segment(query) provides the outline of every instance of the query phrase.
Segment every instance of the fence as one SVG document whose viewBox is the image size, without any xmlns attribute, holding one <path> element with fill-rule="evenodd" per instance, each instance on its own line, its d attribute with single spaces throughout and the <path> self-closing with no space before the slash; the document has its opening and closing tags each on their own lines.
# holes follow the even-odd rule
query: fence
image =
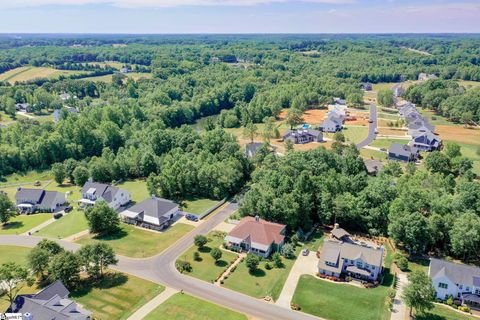
<svg viewBox="0 0 480 320">
<path fill-rule="evenodd" d="M 193 214 L 189 213 L 189 214 L 197 217 L 199 221 L 201 219 L 202 219 L 217 209 L 221 206 L 226 202 L 227 198 L 224 199 L 218 202 L 213 206 L 202 213 L 200 214 Z"/>
</svg>

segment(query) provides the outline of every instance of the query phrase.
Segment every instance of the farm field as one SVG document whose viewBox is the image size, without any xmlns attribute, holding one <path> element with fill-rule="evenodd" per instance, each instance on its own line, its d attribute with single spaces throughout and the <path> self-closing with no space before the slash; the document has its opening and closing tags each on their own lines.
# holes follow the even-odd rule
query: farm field
<svg viewBox="0 0 480 320">
<path fill-rule="evenodd" d="M 112 246 L 116 253 L 133 258 L 144 258 L 153 256 L 160 253 L 184 235 L 193 229 L 193 226 L 185 224 L 179 223 L 162 232 L 151 231 L 143 229 L 127 224 L 121 223 L 121 229 L 117 234 L 101 237 L 97 237 L 91 234 L 74 241 L 80 244 L 88 244 L 102 241 Z"/>
<path fill-rule="evenodd" d="M 98 76 L 82 78 L 82 80 L 87 80 L 97 82 L 102 82 L 111 83 L 112 81 L 112 75 L 110 74 L 108 75 Z M 153 77 L 154 76 L 150 73 L 133 73 L 135 72 L 124 74 L 128 77 L 136 81 L 143 78 L 148 79 Z"/>
<path fill-rule="evenodd" d="M 191 295 L 177 293 L 168 299 L 144 318 L 146 320 L 207 320 L 220 318 L 223 320 L 247 320 L 247 317 L 239 313 L 212 303 L 190 296 Z"/>
<path fill-rule="evenodd" d="M 40 214 L 25 215 L 19 215 L 10 219 L 7 225 L 0 225 L 0 235 L 11 234 L 19 234 L 27 232 L 33 228 L 48 220 L 52 218 L 52 214 Z"/>
<path fill-rule="evenodd" d="M 231 264 L 231 263 L 237 259 L 238 255 L 228 251 L 222 250 L 222 257 L 219 261 L 215 263 L 214 259 L 211 257 L 210 252 L 213 248 L 220 248 L 223 242 L 224 235 L 222 233 L 210 232 L 206 237 L 210 240 L 200 251 L 196 246 L 192 246 L 179 257 L 179 260 L 188 261 L 192 266 L 192 272 L 184 273 L 188 275 L 208 282 L 212 282 L 216 280 L 218 276 L 224 272 Z M 200 260 L 196 262 L 193 258 L 193 254 L 198 251 L 200 255 Z"/>
<path fill-rule="evenodd" d="M 82 71 L 60 70 L 52 68 L 46 67 L 41 67 L 25 66 L 10 70 L 1 74 L 0 75 L 0 81 L 6 81 L 13 84 L 18 81 L 19 82 L 31 80 L 39 78 L 47 78 L 52 79 L 57 78 L 60 76 L 66 76 L 76 74 L 83 74 L 86 72 Z"/>
<path fill-rule="evenodd" d="M 69 213 L 65 215 L 53 223 L 43 228 L 38 232 L 33 235 L 42 236 L 62 239 L 88 229 L 88 225 L 83 211 L 75 209 Z"/>
<path fill-rule="evenodd" d="M 480 87 L 480 81 L 475 81 L 461 80 L 457 80 L 458 83 L 462 86 L 468 90 L 471 89 Z"/>
</svg>

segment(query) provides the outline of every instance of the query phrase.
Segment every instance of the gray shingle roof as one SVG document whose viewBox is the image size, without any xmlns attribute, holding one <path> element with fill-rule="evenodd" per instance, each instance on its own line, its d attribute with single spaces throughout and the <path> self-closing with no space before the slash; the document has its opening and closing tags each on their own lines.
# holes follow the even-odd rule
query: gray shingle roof
<svg viewBox="0 0 480 320">
<path fill-rule="evenodd" d="M 394 144 L 391 145 L 388 151 L 389 153 L 393 153 L 399 155 L 409 157 L 413 154 L 417 153 L 417 152 L 416 148 L 408 146 L 408 145 L 394 143 Z"/>
<path fill-rule="evenodd" d="M 139 213 L 139 214 L 143 212 L 144 216 L 148 216 L 158 218 L 160 218 L 178 206 L 177 204 L 172 201 L 166 199 L 158 198 L 149 198 L 135 205 L 128 209 L 128 211 Z"/>
<path fill-rule="evenodd" d="M 61 281 L 55 281 L 55 282 L 51 284 L 35 295 L 35 299 L 46 300 L 47 300 L 56 295 L 60 296 L 62 298 L 67 298 L 70 294 L 69 290 L 65 287 Z"/>
<path fill-rule="evenodd" d="M 348 236 L 350 235 L 345 229 L 341 228 L 336 228 L 332 230 L 331 233 L 335 238 L 340 239 L 344 237 L 344 236 Z"/>
<path fill-rule="evenodd" d="M 81 190 L 81 194 L 86 193 L 90 190 L 95 190 L 95 194 L 97 197 L 101 197 L 108 203 L 112 202 L 112 201 L 117 193 L 120 189 L 120 188 L 106 184 L 87 181 Z"/>
<path fill-rule="evenodd" d="M 260 148 L 264 145 L 263 143 L 253 142 L 254 143 L 249 143 L 245 146 L 246 150 L 246 155 L 249 156 L 254 156 L 259 148 Z"/>
<path fill-rule="evenodd" d="M 22 200 L 26 200 L 32 204 L 39 205 L 45 207 L 53 207 L 55 204 L 55 200 L 60 192 L 54 191 L 47 191 L 42 189 L 26 188 L 19 188 L 17 192 L 15 197 L 17 201 Z"/>
<path fill-rule="evenodd" d="M 480 277 L 480 268 L 463 264 L 460 264 L 438 259 L 432 258 L 430 260 L 429 274 L 432 278 L 444 275 L 448 278 L 454 283 L 458 284 L 462 284 L 470 287 L 474 285 L 474 278 Z"/>
</svg>

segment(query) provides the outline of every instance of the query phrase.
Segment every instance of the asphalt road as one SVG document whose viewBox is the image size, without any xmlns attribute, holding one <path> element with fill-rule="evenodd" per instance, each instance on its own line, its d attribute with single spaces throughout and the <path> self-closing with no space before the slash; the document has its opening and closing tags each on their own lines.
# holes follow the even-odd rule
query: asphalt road
<svg viewBox="0 0 480 320">
<path fill-rule="evenodd" d="M 319 318 L 264 302 L 246 295 L 199 280 L 179 273 L 175 267 L 175 262 L 181 254 L 191 246 L 196 235 L 207 233 L 238 209 L 237 203 L 228 203 L 223 209 L 200 225 L 157 256 L 144 259 L 136 259 L 118 256 L 119 262 L 113 269 L 180 290 L 192 295 L 249 315 L 259 319 L 291 320 L 310 320 Z M 35 246 L 42 238 L 34 236 L 0 235 L 0 245 L 13 245 L 29 247 Z M 53 239 L 69 250 L 77 251 L 80 246 L 70 242 Z"/>
<path fill-rule="evenodd" d="M 370 107 L 370 111 L 369 120 L 373 120 L 372 121 L 369 125 L 369 130 L 367 138 L 362 141 L 355 146 L 359 149 L 360 149 L 368 145 L 374 140 L 375 140 L 375 135 L 376 137 L 375 131 L 377 128 L 377 106 L 372 104 Z"/>
</svg>

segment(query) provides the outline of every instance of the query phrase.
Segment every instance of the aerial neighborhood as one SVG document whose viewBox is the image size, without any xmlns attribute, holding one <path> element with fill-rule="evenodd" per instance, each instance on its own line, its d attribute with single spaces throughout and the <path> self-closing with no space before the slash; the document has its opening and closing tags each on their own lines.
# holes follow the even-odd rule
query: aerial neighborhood
<svg viewBox="0 0 480 320">
<path fill-rule="evenodd" d="M 37 320 L 269 319 L 282 320 L 471 320 L 480 319 L 480 38 L 475 34 L 253 34 L 196 34 L 0 34 L 0 299 L 0 319 Z M 141 4 L 152 9 L 149 15 L 194 8 L 197 16 L 220 6 L 218 1 L 189 2 L 185 7 L 172 2 L 158 10 L 156 1 Z M 220 10 L 259 11 L 275 7 L 280 18 L 293 1 L 250 1 L 247 5 L 230 2 Z M 340 12 L 322 9 L 339 5 L 333 2 L 299 1 L 295 10 L 315 8 L 336 17 Z M 115 7 L 115 11 L 130 12 L 137 3 Z M 109 12 L 113 3 L 102 3 L 100 13 Z M 344 7 L 358 7 L 357 1 L 345 1 Z M 84 6 L 96 9 L 97 1 Z M 129 22 L 119 19 L 126 29 Z M 404 6 L 392 1 L 391 7 Z"/>
</svg>

